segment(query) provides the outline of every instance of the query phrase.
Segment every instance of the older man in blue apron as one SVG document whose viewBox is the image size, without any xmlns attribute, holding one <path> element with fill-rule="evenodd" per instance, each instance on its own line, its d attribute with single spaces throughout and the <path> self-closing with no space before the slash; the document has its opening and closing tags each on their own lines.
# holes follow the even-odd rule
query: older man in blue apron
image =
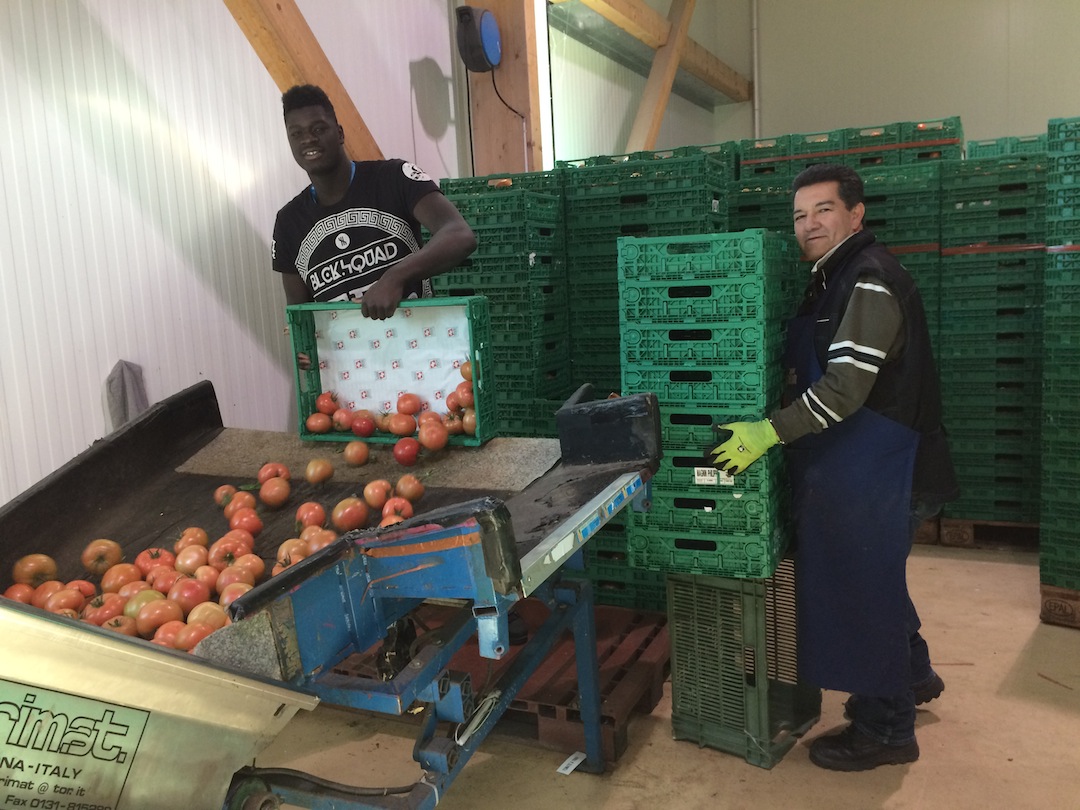
<svg viewBox="0 0 1080 810">
<path fill-rule="evenodd" d="M 850 725 L 838 734 L 816 738 L 809 748 L 812 762 L 829 770 L 854 771 L 915 761 L 920 756 L 915 734 L 915 706 L 940 696 L 945 686 L 934 670 L 906 584 L 906 561 L 917 525 L 959 494 L 942 426 L 939 383 L 921 300 L 912 278 L 863 225 L 863 184 L 856 171 L 842 165 L 820 164 L 806 169 L 793 180 L 795 233 L 806 259 L 816 262 L 800 308 L 788 325 L 787 364 L 793 384 L 791 402 L 762 421 L 726 424 L 732 436 L 712 451 L 715 465 L 739 474 L 777 442 L 784 445 L 788 455 L 796 529 L 798 577 L 797 593 L 800 675 L 807 683 L 852 694 L 845 706 Z"/>
</svg>

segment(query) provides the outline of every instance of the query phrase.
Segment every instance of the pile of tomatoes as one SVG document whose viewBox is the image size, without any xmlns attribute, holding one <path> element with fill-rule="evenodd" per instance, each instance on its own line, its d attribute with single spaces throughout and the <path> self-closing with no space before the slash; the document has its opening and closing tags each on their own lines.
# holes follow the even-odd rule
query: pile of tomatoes
<svg viewBox="0 0 1080 810">
<path fill-rule="evenodd" d="M 261 466 L 256 483 L 242 487 L 223 484 L 212 493 L 228 528 L 213 541 L 205 528 L 186 527 L 168 547 L 150 547 L 127 562 L 121 543 L 105 538 L 92 539 L 81 552 L 82 578 L 61 578 L 55 559 L 39 552 L 19 558 L 12 570 L 13 584 L 4 591 L 3 596 L 41 609 L 174 649 L 189 651 L 204 638 L 230 622 L 227 606 L 260 582 L 279 573 L 335 541 L 341 533 L 373 525 L 388 526 L 411 517 L 426 488 L 417 476 L 407 472 L 394 483 L 383 478 L 368 482 L 360 494 L 340 499 L 330 510 L 314 499 L 301 503 L 295 511 L 294 535 L 279 542 L 273 561 L 254 552 L 255 541 L 265 527 L 259 510 L 284 508 L 291 494 L 291 473 L 285 464 L 270 462 Z M 332 463 L 325 459 L 313 459 L 304 471 L 309 483 L 320 484 L 333 476 Z"/>
<path fill-rule="evenodd" d="M 394 445 L 394 458 L 404 466 L 414 465 L 421 450 L 438 451 L 447 445 L 450 435 L 461 434 L 476 435 L 477 420 L 471 362 L 461 363 L 460 370 L 463 379 L 443 400 L 447 411 L 441 413 L 435 410 L 416 393 L 403 392 L 398 395 L 395 411 L 389 412 L 374 412 L 366 409 L 352 410 L 342 406 L 334 392 L 325 391 L 318 395 L 315 404 L 316 410 L 305 418 L 305 427 L 310 433 L 350 432 L 365 439 L 381 433 L 400 437 Z"/>
</svg>

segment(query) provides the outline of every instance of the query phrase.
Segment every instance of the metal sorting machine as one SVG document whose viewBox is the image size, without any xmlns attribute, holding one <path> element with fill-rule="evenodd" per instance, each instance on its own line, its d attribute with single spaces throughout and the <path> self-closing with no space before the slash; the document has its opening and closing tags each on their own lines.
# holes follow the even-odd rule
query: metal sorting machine
<svg viewBox="0 0 1080 810">
<path fill-rule="evenodd" d="M 659 464 L 660 446 L 657 402 L 652 394 L 592 401 L 586 385 L 558 411 L 559 461 L 520 491 L 447 503 L 387 528 L 354 531 L 245 594 L 230 607 L 233 622 L 200 642 L 193 656 L 0 599 L 0 628 L 7 650 L 0 660 L 0 807 L 136 810 L 272 810 L 283 802 L 309 808 L 433 808 L 529 677 L 568 629 L 573 633 L 586 749 L 582 770 L 604 770 L 591 587 L 586 579 L 562 578 L 563 570 L 581 565 L 581 549 L 596 530 L 633 501 L 647 507 L 648 480 Z M 205 501 L 210 478 L 186 488 L 176 465 L 224 431 L 212 385 L 204 382 L 163 401 L 0 509 L 0 563 L 7 567 L 22 554 L 41 550 L 74 567 L 83 542 L 67 542 L 61 520 L 112 533 L 127 519 L 118 512 L 151 511 L 150 519 L 187 526 L 194 491 Z M 312 710 L 319 701 L 395 715 L 422 706 L 422 722 L 413 753 L 424 773 L 415 784 L 389 788 L 366 788 L 326 781 L 298 771 L 249 766 L 299 709 Z M 510 651 L 508 613 L 525 596 L 541 600 L 551 611 L 490 688 L 478 694 L 467 675 L 447 669 L 455 652 L 476 638 L 481 655 L 498 660 Z M 430 598 L 457 606 L 453 620 L 417 637 L 409 614 Z M 378 672 L 369 677 L 342 674 L 333 668 L 351 655 L 377 648 Z M 58 516 L 55 503 L 66 492 L 69 514 Z"/>
</svg>

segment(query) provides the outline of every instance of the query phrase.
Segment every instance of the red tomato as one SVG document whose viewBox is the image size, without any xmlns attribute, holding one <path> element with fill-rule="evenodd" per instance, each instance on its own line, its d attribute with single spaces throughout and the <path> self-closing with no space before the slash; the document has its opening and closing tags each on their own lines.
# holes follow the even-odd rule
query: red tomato
<svg viewBox="0 0 1080 810">
<path fill-rule="evenodd" d="M 287 481 L 290 479 L 290 472 L 288 468 L 285 464 L 278 462 L 266 462 L 260 469 L 257 475 L 257 479 L 258 483 L 262 484 L 273 478 L 281 478 Z"/>
<path fill-rule="evenodd" d="M 223 510 L 223 514 L 226 520 L 229 521 L 235 512 L 242 508 L 253 508 L 258 504 L 255 496 L 251 491 L 243 490 L 235 493 L 230 499 Z"/>
<path fill-rule="evenodd" d="M 334 508 L 331 515 L 331 521 L 337 530 L 344 532 L 360 528 L 366 524 L 369 516 L 368 506 L 363 499 L 355 497 L 348 497 L 341 500 Z"/>
<path fill-rule="evenodd" d="M 167 598 L 147 602 L 140 608 L 135 618 L 137 631 L 141 637 L 147 639 L 151 638 L 160 626 L 170 621 L 183 621 L 183 610 L 178 603 Z"/>
<path fill-rule="evenodd" d="M 455 389 L 459 404 L 465 408 L 471 408 L 474 404 L 474 394 L 471 381 L 463 380 Z"/>
<path fill-rule="evenodd" d="M 199 527 L 188 527 L 182 533 L 180 537 L 174 544 L 173 550 L 178 556 L 180 551 L 187 547 L 195 545 L 204 547 L 208 547 L 209 543 L 209 537 L 207 532 L 203 529 Z"/>
<path fill-rule="evenodd" d="M 445 403 L 447 410 L 451 413 L 460 413 L 463 407 L 460 402 L 460 398 L 456 390 L 449 393 L 445 399 Z"/>
<path fill-rule="evenodd" d="M 405 519 L 413 516 L 413 508 L 411 502 L 405 498 L 400 496 L 393 496 L 387 500 L 382 509 L 382 518 L 394 514 L 399 515 Z"/>
<path fill-rule="evenodd" d="M 318 551 L 334 542 L 337 538 L 337 533 L 331 530 L 320 528 L 309 536 L 301 539 L 306 539 L 308 555 L 313 554 Z"/>
<path fill-rule="evenodd" d="M 69 609 L 77 612 L 82 610 L 86 603 L 86 598 L 78 589 L 62 587 L 54 592 L 45 600 L 43 607 L 46 611 L 53 612 L 57 612 Z"/>
<path fill-rule="evenodd" d="M 416 393 L 403 393 L 398 398 L 396 406 L 398 413 L 409 415 L 417 414 L 421 410 L 422 404 L 421 398 Z"/>
<path fill-rule="evenodd" d="M 448 412 L 444 417 L 444 423 L 447 429 L 448 434 L 452 435 L 456 435 L 464 433 L 464 427 L 460 412 Z"/>
<path fill-rule="evenodd" d="M 327 415 L 331 415 L 339 408 L 336 394 L 332 392 L 327 391 L 318 395 L 315 402 L 317 412 Z"/>
<path fill-rule="evenodd" d="M 145 604 L 151 602 L 166 599 L 164 594 L 151 588 L 140 592 L 128 599 L 123 610 L 124 615 L 134 619 Z"/>
<path fill-rule="evenodd" d="M 245 550 L 245 554 L 253 550 L 255 541 L 254 536 L 250 531 L 238 528 L 234 528 L 225 533 L 220 539 L 224 539 L 237 540 Z"/>
<path fill-rule="evenodd" d="M 399 436 L 410 436 L 416 432 L 417 428 L 417 424 L 416 420 L 412 415 L 401 413 L 395 413 L 390 415 L 387 421 L 387 426 L 389 432 Z"/>
<path fill-rule="evenodd" d="M 278 548 L 276 554 L 275 562 L 282 565 L 287 566 L 291 565 L 310 554 L 308 540 L 300 538 L 289 538 L 281 543 Z"/>
<path fill-rule="evenodd" d="M 329 414 L 317 412 L 308 416 L 305 422 L 305 427 L 309 432 L 321 434 L 329 432 L 332 427 L 332 420 Z"/>
<path fill-rule="evenodd" d="M 115 592 L 125 600 L 125 602 L 137 593 L 144 590 L 151 589 L 151 584 L 141 579 L 135 579 L 120 586 Z"/>
<path fill-rule="evenodd" d="M 404 466 L 412 466 L 416 463 L 419 451 L 421 447 L 420 442 L 416 439 L 409 437 L 405 437 L 396 442 L 393 449 L 393 456 L 398 463 Z"/>
<path fill-rule="evenodd" d="M 200 545 L 193 545 L 182 549 L 177 555 L 175 565 L 175 569 L 180 572 L 190 576 L 201 566 L 207 564 L 209 551 L 208 548 Z"/>
<path fill-rule="evenodd" d="M 4 597 L 24 604 L 30 604 L 34 588 L 28 584 L 22 583 L 16 583 L 7 588 L 4 593 Z"/>
<path fill-rule="evenodd" d="M 313 459 L 308 462 L 305 472 L 305 477 L 308 482 L 312 484 L 320 484 L 332 478 L 334 471 L 332 463 L 326 459 Z"/>
<path fill-rule="evenodd" d="M 248 532 L 254 536 L 259 534 L 263 527 L 263 522 L 254 508 L 243 508 L 236 511 L 230 519 L 229 524 L 231 529 L 241 529 Z"/>
<path fill-rule="evenodd" d="M 122 614 L 104 622 L 101 626 L 105 628 L 124 635 L 133 637 L 137 636 L 137 631 L 135 619 Z"/>
<path fill-rule="evenodd" d="M 449 432 L 447 427 L 438 416 L 433 420 L 427 421 L 420 426 L 417 439 L 424 448 L 431 451 L 437 451 L 442 449 L 447 445 L 449 437 Z"/>
<path fill-rule="evenodd" d="M 194 578 L 186 577 L 177 580 L 168 591 L 167 598 L 179 604 L 183 610 L 185 618 L 194 607 L 201 603 L 209 601 L 211 597 L 211 590 L 205 583 Z"/>
<path fill-rule="evenodd" d="M 188 575 L 174 569 L 162 567 L 154 570 L 152 577 L 148 577 L 148 581 L 153 589 L 165 594 L 167 594 L 175 583 L 180 580 L 188 577 Z"/>
<path fill-rule="evenodd" d="M 143 574 L 134 564 L 121 562 L 113 566 L 103 574 L 100 586 L 102 592 L 117 592 L 123 585 L 143 578 Z"/>
<path fill-rule="evenodd" d="M 466 408 L 462 416 L 462 425 L 465 433 L 469 435 L 475 435 L 477 424 L 477 419 L 475 410 L 470 408 Z"/>
<path fill-rule="evenodd" d="M 411 502 L 416 502 L 424 494 L 425 488 L 419 478 L 412 474 L 404 474 L 398 480 L 395 486 L 395 494 Z"/>
<path fill-rule="evenodd" d="M 356 440 L 348 442 L 343 449 L 343 455 L 346 463 L 351 466 L 363 466 L 368 460 L 370 452 L 368 445 L 364 442 Z"/>
<path fill-rule="evenodd" d="M 205 622 L 189 622 L 178 632 L 173 642 L 173 647 L 176 649 L 190 652 L 199 642 L 219 628 L 217 628 Z"/>
<path fill-rule="evenodd" d="M 376 428 L 376 424 L 374 418 L 369 415 L 360 416 L 355 414 L 351 425 L 351 429 L 354 434 L 364 438 L 372 436 L 375 432 Z"/>
<path fill-rule="evenodd" d="M 193 577 L 206 585 L 212 591 L 215 587 L 217 578 L 220 573 L 219 569 L 209 564 L 201 566 L 194 572 Z"/>
<path fill-rule="evenodd" d="M 126 598 L 116 593 L 102 593 L 89 600 L 84 607 L 81 616 L 86 621 L 95 625 L 99 626 L 121 614 L 126 603 Z"/>
<path fill-rule="evenodd" d="M 430 410 L 423 410 L 417 417 L 418 426 L 422 427 L 425 424 L 430 421 L 442 422 L 442 418 L 436 411 Z"/>
<path fill-rule="evenodd" d="M 320 503 L 309 501 L 300 505 L 296 512 L 296 521 L 298 531 L 309 526 L 323 526 L 326 521 L 326 514 L 325 509 Z"/>
<path fill-rule="evenodd" d="M 284 478 L 270 478 L 260 486 L 259 498 L 264 504 L 273 509 L 279 508 L 287 502 L 291 490 L 289 481 Z"/>
<path fill-rule="evenodd" d="M 158 547 L 152 547 L 144 550 L 135 557 L 134 564 L 145 577 L 152 568 L 160 565 L 173 567 L 176 559 L 175 554 L 167 549 Z"/>
<path fill-rule="evenodd" d="M 123 557 L 123 551 L 119 543 L 110 539 L 101 538 L 90 541 L 81 553 L 81 561 L 84 568 L 87 572 L 95 576 L 100 576 L 112 566 L 122 561 Z"/>
<path fill-rule="evenodd" d="M 346 408 L 338 408 L 332 415 L 332 425 L 334 430 L 340 432 L 350 432 L 354 416 L 353 418 L 353 412 Z"/>
<path fill-rule="evenodd" d="M 44 582 L 56 579 L 58 569 L 55 560 L 50 556 L 39 553 L 22 556 L 14 565 L 12 577 L 15 583 L 26 584 L 36 587 Z"/>
<path fill-rule="evenodd" d="M 237 488 L 230 484 L 224 484 L 216 488 L 213 495 L 215 503 L 222 507 L 226 506 L 232 496 L 237 492 Z"/>
<path fill-rule="evenodd" d="M 70 581 L 66 585 L 67 588 L 74 588 L 80 591 L 86 599 L 91 599 L 96 595 L 97 589 L 94 584 L 86 580 L 80 579 Z"/>
<path fill-rule="evenodd" d="M 155 643 L 172 648 L 175 646 L 175 640 L 180 631 L 187 626 L 185 622 L 181 620 L 172 620 L 166 622 L 157 628 L 151 640 Z"/>
<path fill-rule="evenodd" d="M 219 595 L 228 585 L 238 582 L 245 583 L 254 587 L 255 581 L 255 577 L 250 569 L 234 564 L 221 571 L 216 582 L 216 589 Z"/>
<path fill-rule="evenodd" d="M 216 602 L 205 602 L 192 609 L 187 618 L 189 625 L 194 625 L 200 623 L 208 625 L 213 629 L 219 629 L 227 624 L 227 616 L 223 608 Z"/>
<path fill-rule="evenodd" d="M 371 509 L 380 510 L 390 496 L 393 490 L 393 486 L 390 481 L 383 479 L 377 479 L 370 482 L 364 487 L 363 494 L 364 500 Z"/>
<path fill-rule="evenodd" d="M 462 363 L 459 370 L 463 379 L 471 382 L 473 378 L 472 365 L 470 361 L 467 360 Z"/>
<path fill-rule="evenodd" d="M 227 607 L 238 598 L 252 589 L 252 586 L 242 582 L 234 582 L 222 590 L 217 602 L 223 607 Z"/>
<path fill-rule="evenodd" d="M 249 548 L 241 541 L 235 538 L 223 537 L 210 546 L 207 563 L 219 572 L 231 565 L 240 557 L 251 552 Z"/>
<path fill-rule="evenodd" d="M 400 515 L 397 514 L 385 515 L 380 521 L 379 527 L 384 527 L 403 522 L 404 518 Z"/>
<path fill-rule="evenodd" d="M 252 574 L 252 580 L 253 584 L 257 583 L 263 576 L 265 569 L 265 561 L 258 555 L 253 553 L 249 553 L 237 558 L 233 565 L 235 567 L 246 569 Z"/>
</svg>

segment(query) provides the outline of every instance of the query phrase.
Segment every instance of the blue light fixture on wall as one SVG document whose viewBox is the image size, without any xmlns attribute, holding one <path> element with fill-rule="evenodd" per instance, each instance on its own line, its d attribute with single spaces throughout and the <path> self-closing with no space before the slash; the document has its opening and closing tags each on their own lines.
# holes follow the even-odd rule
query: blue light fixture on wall
<svg viewBox="0 0 1080 810">
<path fill-rule="evenodd" d="M 487 72 L 498 66 L 501 61 L 501 37 L 497 21 L 493 13 L 487 10 L 469 6 L 461 6 L 456 9 L 458 51 L 467 69 L 474 72 Z"/>
</svg>

